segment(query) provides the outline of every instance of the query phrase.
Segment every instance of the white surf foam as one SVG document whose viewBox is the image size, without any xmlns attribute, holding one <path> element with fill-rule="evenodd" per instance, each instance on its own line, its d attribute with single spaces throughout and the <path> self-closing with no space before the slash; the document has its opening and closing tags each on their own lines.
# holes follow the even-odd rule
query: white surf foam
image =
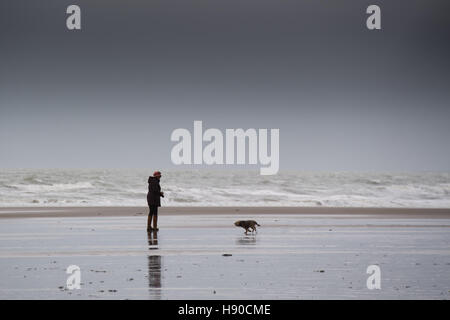
<svg viewBox="0 0 450 320">
<path fill-rule="evenodd" d="M 354 206 L 367 207 L 439 207 L 450 208 L 450 173 L 416 173 L 412 174 L 376 173 L 343 173 L 337 172 L 321 173 L 299 172 L 281 172 L 277 175 L 269 177 L 259 175 L 257 171 L 216 171 L 200 170 L 172 171 L 165 171 L 161 184 L 166 196 L 161 203 L 166 206 L 325 206 L 350 207 Z M 12 206 L 146 206 L 147 180 L 151 170 L 30 170 L 0 170 L 0 207 Z"/>
</svg>

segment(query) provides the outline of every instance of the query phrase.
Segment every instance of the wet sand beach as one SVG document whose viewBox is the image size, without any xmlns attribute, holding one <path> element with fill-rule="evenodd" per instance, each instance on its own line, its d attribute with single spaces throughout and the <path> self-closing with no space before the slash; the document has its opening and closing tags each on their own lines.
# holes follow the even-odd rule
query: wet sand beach
<svg viewBox="0 0 450 320">
<path fill-rule="evenodd" d="M 192 206 L 182 207 L 178 206 L 168 207 L 164 206 L 158 209 L 161 215 L 217 215 L 221 214 L 238 216 L 242 215 L 305 214 L 319 214 L 342 215 L 354 214 L 380 218 L 405 217 L 438 218 L 445 218 L 450 217 L 450 208 L 405 208 L 351 207 L 328 207 L 324 206 L 308 207 L 277 207 L 273 206 L 257 207 L 233 207 L 229 206 L 223 207 L 198 207 Z M 141 207 L 123 206 L 109 207 L 101 206 L 95 207 L 91 206 L 81 207 L 44 207 L 37 206 L 33 207 L 0 207 L 0 218 L 58 217 L 85 217 L 108 216 L 136 216 L 148 214 L 148 207 Z"/>
<path fill-rule="evenodd" d="M 450 295 L 450 214 L 448 209 L 289 208 L 162 208 L 159 220 L 160 232 L 148 234 L 145 230 L 147 209 L 134 207 L 55 208 L 0 208 L 0 299 L 448 299 Z M 81 270 L 81 290 L 66 289 L 66 267 L 77 264 Z M 368 265 L 378 265 L 381 270 L 381 290 L 369 290 L 366 285 Z M 261 225 L 257 234 L 244 234 L 243 229 L 232 226 L 235 219 L 256 219 Z"/>
</svg>

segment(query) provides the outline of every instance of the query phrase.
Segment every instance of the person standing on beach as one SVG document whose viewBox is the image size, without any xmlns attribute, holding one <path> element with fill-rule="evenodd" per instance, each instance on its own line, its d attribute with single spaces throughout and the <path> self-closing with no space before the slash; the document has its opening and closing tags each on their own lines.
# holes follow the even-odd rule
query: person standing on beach
<svg viewBox="0 0 450 320">
<path fill-rule="evenodd" d="M 147 232 L 154 231 L 158 231 L 157 224 L 158 216 L 158 207 L 161 207 L 160 197 L 164 197 L 164 193 L 161 190 L 160 184 L 159 184 L 161 176 L 161 171 L 155 171 L 152 176 L 148 177 L 148 188 L 147 201 L 149 208 L 149 212 L 147 224 Z M 153 229 L 151 223 L 153 219 Z"/>
</svg>

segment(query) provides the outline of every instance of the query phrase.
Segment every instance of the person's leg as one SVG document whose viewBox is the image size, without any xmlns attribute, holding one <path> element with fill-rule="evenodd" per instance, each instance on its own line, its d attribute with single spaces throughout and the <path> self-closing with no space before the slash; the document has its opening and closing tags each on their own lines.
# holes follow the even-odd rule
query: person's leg
<svg viewBox="0 0 450 320">
<path fill-rule="evenodd" d="M 157 231 L 158 230 L 157 226 L 158 214 L 158 207 L 156 206 L 154 207 L 153 222 L 153 229 Z"/>
<path fill-rule="evenodd" d="M 152 213 L 151 211 L 153 210 L 149 209 L 150 211 L 148 215 L 147 224 L 147 231 L 152 231 L 151 223 L 152 219 Z"/>
</svg>

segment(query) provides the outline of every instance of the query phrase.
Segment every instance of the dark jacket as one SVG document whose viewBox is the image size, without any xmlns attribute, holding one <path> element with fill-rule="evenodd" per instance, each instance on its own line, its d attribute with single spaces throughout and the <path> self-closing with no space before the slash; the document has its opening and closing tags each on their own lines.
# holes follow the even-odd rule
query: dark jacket
<svg viewBox="0 0 450 320">
<path fill-rule="evenodd" d="M 154 177 L 150 176 L 148 180 L 148 188 L 147 201 L 149 206 L 161 206 L 160 198 L 161 196 L 161 188 L 158 179 Z"/>
</svg>

